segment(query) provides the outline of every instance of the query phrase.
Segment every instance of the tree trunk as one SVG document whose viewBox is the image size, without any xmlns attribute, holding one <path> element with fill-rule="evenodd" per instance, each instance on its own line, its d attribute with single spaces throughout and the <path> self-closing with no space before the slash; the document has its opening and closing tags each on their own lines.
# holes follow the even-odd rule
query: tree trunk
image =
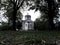
<svg viewBox="0 0 60 45">
<path fill-rule="evenodd" d="M 1 8 L 1 0 L 0 1 L 0 10 Z"/>
<path fill-rule="evenodd" d="M 48 11 L 49 23 L 51 27 L 51 29 L 54 29 L 55 28 L 54 24 L 53 19 L 55 15 L 54 12 L 55 14 L 55 8 L 56 8 L 54 4 L 54 0 L 47 0 L 48 4 Z"/>
<path fill-rule="evenodd" d="M 16 21 L 17 9 L 15 4 L 13 8 L 14 9 L 13 14 L 13 30 L 16 30 Z"/>
</svg>

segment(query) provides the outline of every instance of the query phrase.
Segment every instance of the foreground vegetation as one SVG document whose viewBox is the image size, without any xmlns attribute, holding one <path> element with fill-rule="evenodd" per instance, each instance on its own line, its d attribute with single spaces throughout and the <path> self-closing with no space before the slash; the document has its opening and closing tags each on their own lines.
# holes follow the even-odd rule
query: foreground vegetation
<svg viewBox="0 0 60 45">
<path fill-rule="evenodd" d="M 59 40 L 60 38 L 60 31 L 0 31 L 0 45 L 19 45 L 24 44 L 28 42 L 30 43 L 35 42 L 36 44 L 36 41 L 41 42 L 42 40 L 46 41 L 55 40 Z M 25 44 L 28 45 L 30 44 Z"/>
</svg>

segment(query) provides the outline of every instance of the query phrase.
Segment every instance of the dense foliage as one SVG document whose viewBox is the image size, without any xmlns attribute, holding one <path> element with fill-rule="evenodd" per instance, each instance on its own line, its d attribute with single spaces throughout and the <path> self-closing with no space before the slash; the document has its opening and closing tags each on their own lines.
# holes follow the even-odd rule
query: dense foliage
<svg viewBox="0 0 60 45">
<path fill-rule="evenodd" d="M 3 14 L 6 15 L 6 17 L 8 17 L 8 25 L 9 27 L 12 27 L 13 30 L 16 30 L 16 28 L 19 28 L 20 29 L 21 28 L 21 20 L 22 20 L 22 16 L 23 14 L 21 13 L 21 9 L 23 9 L 24 10 L 25 6 L 27 10 L 27 7 L 29 7 L 28 12 L 29 10 L 34 10 L 35 9 L 35 12 L 38 10 L 40 11 L 41 15 L 39 19 L 36 19 L 36 21 L 35 21 L 35 29 L 39 29 L 40 28 L 41 30 L 44 30 L 44 29 L 51 29 L 51 30 L 57 29 L 57 28 L 60 29 L 59 27 L 60 25 L 59 23 L 60 23 L 60 21 L 58 19 L 60 17 L 58 15 L 60 15 L 60 14 L 57 13 L 59 12 L 60 3 L 59 3 L 60 2 L 59 0 L 56 1 L 56 0 L 5 0 L 5 1 L 0 0 L 0 11 L 3 6 L 5 11 L 6 10 L 7 12 Z M 56 21 L 54 22 L 54 20 Z M 18 23 L 20 24 L 18 25 Z M 57 22 L 55 23 L 55 22 Z M 55 19 L 56 18 L 56 19 Z M 41 20 L 42 20 L 42 21 Z M 58 20 L 58 21 L 57 20 Z M 20 22 L 20 23 L 19 23 Z M 18 26 L 17 25 L 18 25 Z M 58 26 L 57 26 L 58 25 Z M 20 28 L 19 27 L 20 27 Z"/>
</svg>

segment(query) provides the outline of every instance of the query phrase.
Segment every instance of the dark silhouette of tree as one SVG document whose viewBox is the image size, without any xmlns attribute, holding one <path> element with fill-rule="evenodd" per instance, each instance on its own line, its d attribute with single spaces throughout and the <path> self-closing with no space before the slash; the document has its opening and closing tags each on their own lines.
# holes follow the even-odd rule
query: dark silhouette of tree
<svg viewBox="0 0 60 45">
<path fill-rule="evenodd" d="M 0 1 L 0 10 L 1 8 L 1 0 Z"/>
<path fill-rule="evenodd" d="M 48 19 L 52 30 L 53 29 L 55 28 L 54 21 L 53 23 L 54 16 L 56 16 L 55 12 L 56 10 L 56 2 L 55 4 L 54 0 L 46 0 L 48 4 Z"/>
<path fill-rule="evenodd" d="M 6 13 L 8 18 L 9 16 L 9 22 L 12 21 L 11 23 L 12 23 L 13 30 L 16 30 L 16 24 L 17 14 L 20 8 L 23 4 L 24 0 L 5 0 L 7 1 L 7 5 L 5 4 L 2 5 L 6 5 L 6 8 L 7 12 Z"/>
<path fill-rule="evenodd" d="M 13 2 L 13 30 L 16 30 L 16 17 L 18 9 L 23 5 L 24 0 L 10 0 L 11 2 L 12 4 Z"/>
<path fill-rule="evenodd" d="M 48 16 L 48 21 L 50 25 L 51 28 L 49 29 L 54 29 L 55 27 L 53 20 L 56 15 L 56 11 L 57 5 L 55 1 L 56 0 L 35 0 L 35 6 L 33 6 L 29 9 L 36 9 L 36 11 L 39 10 L 44 13 L 46 13 L 44 14 Z"/>
</svg>

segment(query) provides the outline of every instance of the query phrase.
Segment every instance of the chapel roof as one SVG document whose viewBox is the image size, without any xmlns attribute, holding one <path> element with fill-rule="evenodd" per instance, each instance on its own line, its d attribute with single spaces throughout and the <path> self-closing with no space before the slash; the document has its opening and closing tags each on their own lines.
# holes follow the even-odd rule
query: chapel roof
<svg viewBox="0 0 60 45">
<path fill-rule="evenodd" d="M 26 15 L 25 17 L 32 17 L 30 15 Z"/>
<path fill-rule="evenodd" d="M 34 22 L 32 20 L 28 21 L 29 20 L 22 20 L 22 22 Z"/>
</svg>

